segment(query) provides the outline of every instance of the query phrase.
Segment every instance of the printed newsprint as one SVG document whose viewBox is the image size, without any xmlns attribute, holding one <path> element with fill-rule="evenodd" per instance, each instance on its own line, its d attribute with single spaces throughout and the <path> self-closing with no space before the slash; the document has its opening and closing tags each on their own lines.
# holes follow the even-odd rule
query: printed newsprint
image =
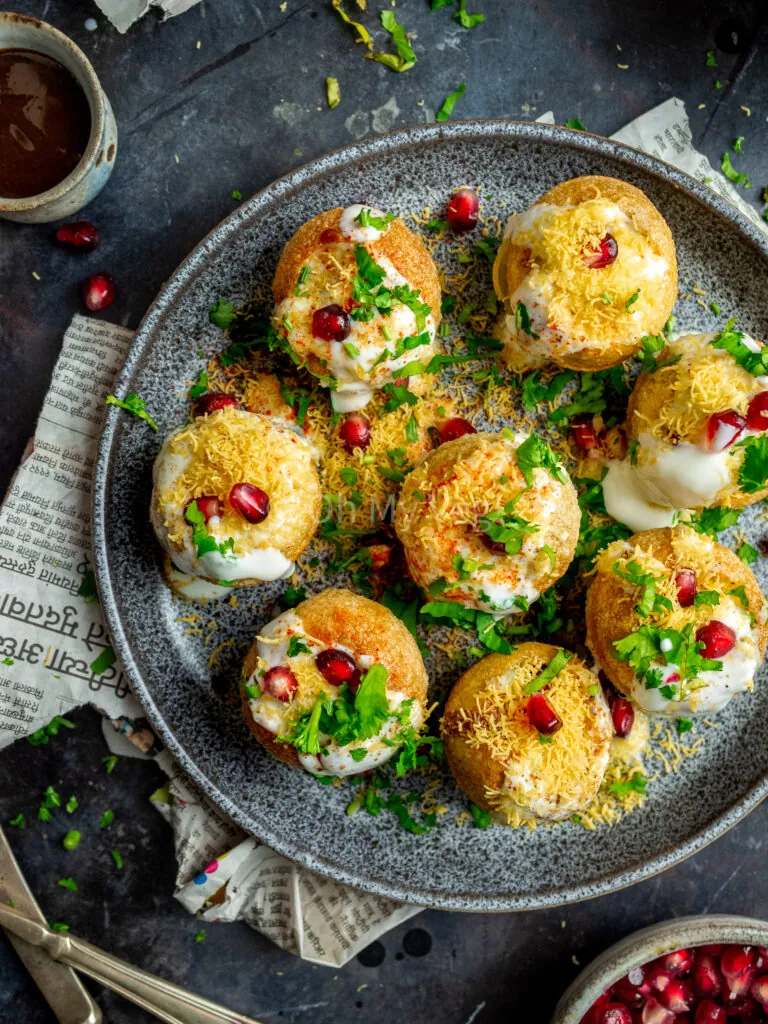
<svg viewBox="0 0 768 1024">
<path fill-rule="evenodd" d="M 96 0 L 96 4 L 102 12 L 121 33 L 125 33 L 132 24 L 142 17 L 153 7 L 159 8 L 163 14 L 163 20 L 179 15 L 197 4 L 201 0 Z"/>
<path fill-rule="evenodd" d="M 419 908 L 369 896 L 306 871 L 244 833 L 179 771 L 172 757 L 157 746 L 114 656 L 93 589 L 90 535 L 90 489 L 97 442 L 104 414 L 104 402 L 130 343 L 131 331 L 76 315 L 68 328 L 34 437 L 0 510 L 0 747 L 31 733 L 80 704 L 92 703 L 118 725 L 121 734 L 111 731 L 110 746 L 155 758 L 171 779 L 151 799 L 174 830 L 178 870 L 176 897 L 191 912 L 208 921 L 244 920 L 286 949 L 314 963 L 340 967 L 383 932 L 419 912 Z M 666 160 L 712 187 L 764 230 L 768 228 L 722 175 L 694 150 L 684 103 L 672 98 L 624 128 L 613 137 Z M 554 122 L 550 113 L 539 120 Z"/>
</svg>

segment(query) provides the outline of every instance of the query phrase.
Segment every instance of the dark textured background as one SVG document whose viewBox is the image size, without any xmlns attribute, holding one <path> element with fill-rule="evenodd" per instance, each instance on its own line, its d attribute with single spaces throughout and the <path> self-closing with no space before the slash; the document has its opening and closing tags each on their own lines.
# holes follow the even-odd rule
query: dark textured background
<svg viewBox="0 0 768 1024">
<path fill-rule="evenodd" d="M 747 196 L 758 206 L 768 178 L 768 18 L 764 4 L 597 0 L 470 0 L 469 11 L 484 11 L 486 23 L 467 32 L 451 20 L 451 7 L 430 14 L 428 0 L 399 0 L 396 15 L 416 37 L 417 66 L 402 76 L 361 59 L 361 52 L 324 0 L 262 0 L 211 0 L 164 25 L 153 13 L 121 37 L 87 0 L 15 0 L 15 10 L 43 17 L 70 35 L 87 51 L 114 106 L 120 130 L 120 148 L 113 180 L 85 214 L 103 230 L 100 250 L 83 256 L 60 251 L 51 242 L 51 228 L 0 223 L 0 373 L 7 389 L 0 405 L 0 492 L 6 487 L 35 421 L 69 316 L 80 308 L 77 284 L 89 272 L 107 269 L 117 280 L 118 296 L 108 318 L 134 328 L 157 290 L 190 248 L 233 207 L 232 189 L 249 195 L 288 170 L 364 134 L 422 122 L 462 80 L 468 84 L 456 116 L 534 118 L 551 108 L 560 122 L 577 115 L 591 131 L 608 134 L 672 94 L 686 100 L 697 146 L 716 164 L 737 135 L 745 135 L 744 154 L 733 159 L 755 182 Z M 582 964 L 610 943 L 638 927 L 675 915 L 708 911 L 768 916 L 768 884 L 762 847 L 768 812 L 763 806 L 713 846 L 662 876 L 600 900 L 552 911 L 495 916 L 427 912 L 391 932 L 367 954 L 339 971 L 302 964 L 243 925 L 209 925 L 204 943 L 192 941 L 200 926 L 171 899 L 175 872 L 171 832 L 146 798 L 164 779 L 153 765 L 123 759 L 110 777 L 99 763 L 106 752 L 97 715 L 87 710 L 72 716 L 79 727 L 38 748 L 22 741 L 0 754 L 0 822 L 25 811 L 27 830 L 9 829 L 11 841 L 47 915 L 100 946 L 267 1022 L 280 1018 L 298 1024 L 347 1024 L 354 1021 L 401 1022 L 544 1024 L 560 992 Z M 51 1016 L 8 945 L 0 939 L 0 1020 L 9 1024 L 50 1024 Z M 59 845 L 72 820 L 61 810 L 48 825 L 35 820 L 41 793 L 50 784 L 81 801 L 77 820 L 85 839 L 73 854 Z M 97 994 L 109 1022 L 143 1024 L 151 1019 L 109 994 Z M 324 77 L 339 78 L 343 103 L 332 112 L 325 105 Z M 117 814 L 111 835 L 99 833 L 98 820 L 107 806 Z M 57 879 L 71 875 L 80 883 L 77 895 L 57 886 Z M 124 871 L 116 872 L 108 851 L 116 846 L 126 859 Z M 371 28 L 383 0 L 369 0 Z M 716 51 L 717 69 L 704 66 L 708 49 Z M 96 33 L 84 30 L 86 17 L 98 18 Z"/>
</svg>

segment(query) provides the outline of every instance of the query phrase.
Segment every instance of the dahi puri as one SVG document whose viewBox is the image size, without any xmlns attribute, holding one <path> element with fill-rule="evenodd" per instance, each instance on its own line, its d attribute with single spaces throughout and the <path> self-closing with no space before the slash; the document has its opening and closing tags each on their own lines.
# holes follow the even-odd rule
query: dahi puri
<svg viewBox="0 0 768 1024">
<path fill-rule="evenodd" d="M 169 435 L 155 460 L 150 516 L 158 540 L 179 571 L 214 582 L 224 581 L 239 587 L 284 578 L 292 574 L 295 560 L 307 547 L 317 526 L 321 507 L 321 488 L 311 444 L 288 427 L 259 414 L 231 406 L 198 417 Z"/>
<path fill-rule="evenodd" d="M 332 406 L 339 412 L 349 412 L 367 405 L 375 391 L 404 377 L 410 377 L 412 390 L 419 391 L 420 376 L 435 351 L 435 338 L 440 319 L 441 292 L 436 267 L 425 245 L 403 222 L 379 210 L 358 204 L 344 209 L 338 208 L 321 214 L 304 224 L 286 245 L 277 268 L 273 284 L 275 307 L 274 327 L 297 362 L 319 378 L 320 382 L 331 389 Z"/>
<path fill-rule="evenodd" d="M 600 669 L 621 693 L 631 698 L 647 712 L 678 717 L 712 712 L 723 708 L 736 693 L 751 688 L 754 675 L 762 662 L 768 636 L 764 598 L 754 575 L 735 553 L 687 526 L 649 530 L 609 545 L 598 558 L 597 573 L 589 589 L 586 608 L 587 642 Z"/>
<path fill-rule="evenodd" d="M 245 720 L 258 741 L 279 760 L 317 775 L 344 776 L 366 772 L 383 764 L 407 744 L 413 754 L 426 717 L 427 675 L 417 644 L 403 623 L 382 605 L 346 590 L 329 589 L 300 603 L 295 609 L 283 613 L 262 629 L 245 657 L 242 680 L 242 701 Z"/>
<path fill-rule="evenodd" d="M 432 600 L 457 602 L 498 616 L 522 612 L 565 573 L 573 557 L 579 534 L 580 514 L 575 488 L 546 442 L 535 434 L 524 440 L 507 430 L 498 433 L 484 432 L 464 436 L 445 443 L 428 455 L 406 478 L 395 513 L 395 529 L 403 545 L 410 574 Z"/>
<path fill-rule="evenodd" d="M 599 790 L 609 759 L 613 729 L 607 702 L 595 675 L 574 655 L 552 645 L 532 642 L 520 645 L 511 655 L 491 654 L 472 666 L 455 684 L 447 702 L 441 728 L 449 765 L 459 786 L 475 804 L 513 825 L 530 819 L 562 820 L 586 808 Z"/>
<path fill-rule="evenodd" d="M 768 348 L 728 326 L 722 332 L 684 336 L 669 342 L 656 354 L 655 367 L 639 375 L 629 401 L 627 419 L 629 458 L 623 463 L 612 463 L 604 483 L 604 496 L 609 513 L 635 530 L 672 524 L 676 510 L 699 509 L 717 504 L 738 509 L 768 497 Z"/>
<path fill-rule="evenodd" d="M 616 365 L 637 352 L 642 336 L 659 334 L 670 316 L 677 294 L 677 266 L 674 242 L 664 218 L 640 190 L 618 179 L 588 175 L 556 185 L 527 210 L 510 218 L 493 269 L 494 287 L 505 308 L 496 328 L 508 363 L 515 372 L 549 363 L 580 371 L 595 371 Z"/>
</svg>

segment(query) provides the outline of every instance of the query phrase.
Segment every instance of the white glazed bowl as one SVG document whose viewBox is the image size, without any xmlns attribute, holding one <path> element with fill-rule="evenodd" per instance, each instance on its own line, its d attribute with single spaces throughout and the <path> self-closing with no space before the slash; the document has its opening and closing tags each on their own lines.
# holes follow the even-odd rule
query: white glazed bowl
<svg viewBox="0 0 768 1024">
<path fill-rule="evenodd" d="M 557 1004 L 550 1024 L 578 1024 L 599 996 L 610 986 L 634 968 L 674 950 L 710 944 L 768 945 L 768 922 L 750 918 L 726 915 L 699 915 L 674 919 L 655 924 L 631 934 L 609 948 L 597 957 L 577 976 Z"/>
</svg>

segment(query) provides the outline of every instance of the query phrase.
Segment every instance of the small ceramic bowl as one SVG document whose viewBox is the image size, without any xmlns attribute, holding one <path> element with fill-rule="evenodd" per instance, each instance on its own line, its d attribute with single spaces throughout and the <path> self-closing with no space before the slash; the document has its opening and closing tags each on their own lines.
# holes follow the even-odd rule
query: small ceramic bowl
<svg viewBox="0 0 768 1024">
<path fill-rule="evenodd" d="M 720 943 L 755 946 L 768 944 L 768 922 L 750 918 L 726 915 L 701 915 L 678 918 L 659 923 L 637 931 L 616 943 L 597 957 L 578 975 L 557 1004 L 550 1024 L 578 1024 L 596 1000 L 606 989 L 633 969 L 669 952 L 684 948 Z"/>
<path fill-rule="evenodd" d="M 28 223 L 43 223 L 70 217 L 98 195 L 111 175 L 117 151 L 117 129 L 111 106 L 87 57 L 66 35 L 40 20 L 11 12 L 0 12 L 0 50 L 14 48 L 33 50 L 55 59 L 72 74 L 85 93 L 91 111 L 91 132 L 86 150 L 76 168 L 54 187 L 38 195 L 15 199 L 0 197 L 0 218 Z"/>
</svg>

